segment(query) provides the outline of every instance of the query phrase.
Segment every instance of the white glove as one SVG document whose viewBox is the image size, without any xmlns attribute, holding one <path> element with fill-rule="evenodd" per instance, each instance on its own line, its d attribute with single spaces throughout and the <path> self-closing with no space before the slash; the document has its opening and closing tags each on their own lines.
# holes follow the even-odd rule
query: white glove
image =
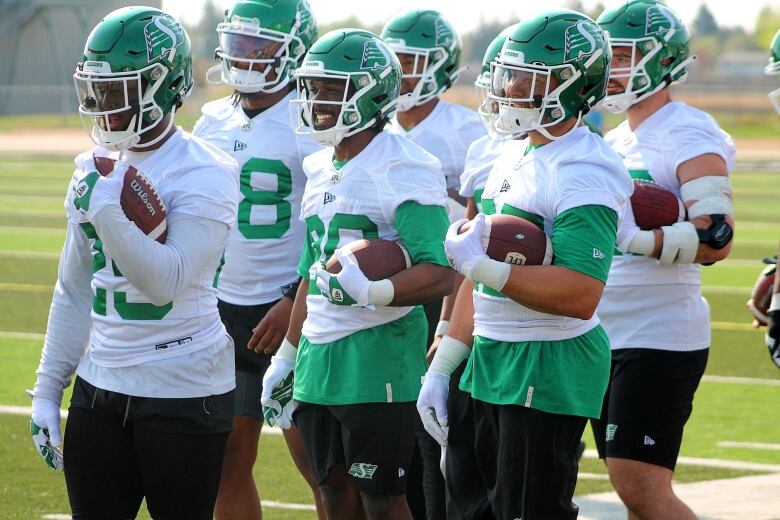
<svg viewBox="0 0 780 520">
<path fill-rule="evenodd" d="M 445 251 L 451 266 L 467 278 L 472 279 L 472 273 L 476 265 L 480 260 L 488 258 L 481 237 L 485 224 L 485 214 L 479 213 L 473 220 L 470 228 L 463 233 L 458 234 L 460 229 L 468 220 L 464 218 L 451 224 L 447 232 L 444 245 Z"/>
<path fill-rule="evenodd" d="M 263 377 L 262 386 L 261 403 L 265 420 L 269 426 L 277 426 L 284 429 L 292 427 L 292 413 L 294 409 L 293 394 L 293 379 L 297 349 L 285 338 L 276 354 L 271 358 L 271 362 Z"/>
<path fill-rule="evenodd" d="M 464 343 L 445 335 L 440 342 L 431 365 L 425 375 L 416 405 L 426 431 L 438 442 L 443 446 L 447 446 L 448 426 L 447 401 L 448 397 L 450 375 L 470 353 L 470 349 Z"/>
<path fill-rule="evenodd" d="M 417 400 L 417 410 L 421 417 L 424 428 L 441 446 L 447 446 L 448 428 L 447 402 L 449 391 L 449 384 L 450 376 L 429 370 L 425 375 L 420 393 Z"/>
<path fill-rule="evenodd" d="M 322 264 L 315 264 L 316 268 L 315 273 L 317 287 L 330 302 L 339 305 L 353 305 L 365 307 L 371 307 L 377 305 L 388 305 L 394 297 L 394 287 L 391 281 L 387 279 L 373 282 L 369 280 L 361 270 L 354 257 L 351 253 L 336 249 L 334 255 L 341 265 L 341 271 L 336 275 L 327 272 Z"/>
<path fill-rule="evenodd" d="M 496 290 L 501 291 L 506 283 L 511 272 L 511 265 L 491 259 L 486 254 L 486 244 L 483 240 L 483 233 L 486 223 L 486 216 L 480 212 L 473 220 L 470 228 L 462 233 L 458 233 L 462 225 L 466 223 L 467 219 L 462 219 L 454 223 L 449 227 L 444 244 L 445 251 L 451 266 L 470 280 L 486 285 Z"/>
<path fill-rule="evenodd" d="M 75 207 L 91 221 L 98 212 L 106 206 L 110 204 L 120 205 L 120 197 L 126 171 L 130 165 L 117 161 L 113 171 L 104 177 L 99 174 L 96 168 L 84 171 L 73 187 Z M 94 160 L 88 160 L 84 162 L 88 168 L 90 163 L 94 167 Z"/>
<path fill-rule="evenodd" d="M 676 223 L 671 226 L 665 226 L 661 228 L 663 232 L 663 245 L 659 261 L 661 265 L 684 264 L 688 264 L 693 263 L 697 253 L 699 244 L 699 238 L 694 225 L 690 222 L 686 221 Z"/>
<path fill-rule="evenodd" d="M 30 424 L 30 432 L 37 451 L 50 468 L 60 471 L 64 468 L 62 451 L 59 447 L 62 443 L 60 427 L 60 412 L 59 403 L 46 398 L 34 396 L 32 402 L 32 414 Z"/>
</svg>

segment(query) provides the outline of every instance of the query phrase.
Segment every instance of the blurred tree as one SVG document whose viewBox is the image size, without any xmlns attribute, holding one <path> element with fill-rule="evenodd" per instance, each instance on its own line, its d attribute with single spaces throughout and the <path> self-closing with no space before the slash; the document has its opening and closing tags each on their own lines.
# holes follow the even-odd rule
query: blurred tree
<svg viewBox="0 0 780 520">
<path fill-rule="evenodd" d="M 356 28 L 368 30 L 377 35 L 381 34 L 383 24 L 367 24 L 363 21 L 359 20 L 356 16 L 352 15 L 347 18 L 329 23 L 320 23 L 319 28 L 319 35 L 321 36 L 333 30 L 344 28 Z"/>
<path fill-rule="evenodd" d="M 192 50 L 194 66 L 193 75 L 196 84 L 201 85 L 205 84 L 205 74 L 207 69 L 216 64 L 214 52 L 219 43 L 218 36 L 216 31 L 217 25 L 224 19 L 224 11 L 215 5 L 213 0 L 206 0 L 203 9 L 203 13 L 200 19 L 196 25 L 185 26 L 192 43 Z"/>
<path fill-rule="evenodd" d="M 765 5 L 759 12 L 756 19 L 754 34 L 755 42 L 758 47 L 763 50 L 768 49 L 775 34 L 780 28 L 780 7 L 774 8 L 769 5 Z"/>
<path fill-rule="evenodd" d="M 716 21 L 712 13 L 705 3 L 702 3 L 692 25 L 692 34 L 695 36 L 705 36 L 718 33 L 719 29 Z"/>
</svg>

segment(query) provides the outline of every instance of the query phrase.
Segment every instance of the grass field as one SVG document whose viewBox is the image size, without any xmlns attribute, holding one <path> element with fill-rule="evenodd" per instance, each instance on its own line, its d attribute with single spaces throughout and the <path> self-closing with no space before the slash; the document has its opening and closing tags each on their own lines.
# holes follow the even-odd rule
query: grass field
<svg viewBox="0 0 780 520">
<path fill-rule="evenodd" d="M 780 464 L 780 450 L 723 447 L 722 442 L 780 444 L 780 432 L 774 414 L 780 401 L 780 372 L 769 361 L 760 332 L 750 328 L 750 317 L 744 306 L 763 257 L 776 252 L 780 230 L 780 175 L 739 170 L 733 177 L 738 224 L 735 244 L 730 259 L 703 270 L 704 292 L 712 307 L 713 339 L 707 375 L 749 378 L 725 383 L 719 378 L 705 378 L 695 399 L 694 412 L 687 429 L 681 456 L 741 462 Z M 1 156 L 3 166 L 0 176 L 0 348 L 4 361 L 0 366 L 0 405 L 30 406 L 24 390 L 32 385 L 39 356 L 59 253 L 64 237 L 64 213 L 62 201 L 73 166 L 68 158 Z M 62 475 L 48 470 L 36 455 L 28 435 L 27 416 L 0 413 L 0 464 L 5 476 L 0 483 L 0 519 L 30 519 L 69 512 Z M 293 468 L 280 435 L 264 435 L 261 442 L 260 461 L 255 471 L 262 498 L 278 502 L 312 504 L 306 485 Z M 742 469 L 724 469 L 684 464 L 679 466 L 676 475 L 678 482 L 696 482 L 758 473 Z M 577 485 L 577 495 L 610 490 L 601 462 L 585 457 L 580 471 L 585 474 Z M 265 519 L 295 519 L 314 518 L 313 512 L 273 508 L 265 510 Z M 589 447 L 594 445 L 589 433 L 585 436 Z"/>
</svg>

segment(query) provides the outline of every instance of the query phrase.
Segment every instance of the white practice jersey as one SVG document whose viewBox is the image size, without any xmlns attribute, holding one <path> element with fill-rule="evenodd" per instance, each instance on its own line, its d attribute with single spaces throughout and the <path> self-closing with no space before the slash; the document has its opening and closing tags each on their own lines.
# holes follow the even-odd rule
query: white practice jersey
<svg viewBox="0 0 780 520">
<path fill-rule="evenodd" d="M 615 254 L 609 274 L 607 287 L 598 310 L 613 348 L 655 348 L 667 350 L 694 350 L 708 347 L 710 342 L 709 309 L 700 292 L 700 266 L 696 264 L 661 265 L 653 258 L 641 255 Z M 730 172 L 734 169 L 735 157 L 735 146 L 730 136 L 721 130 L 713 118 L 706 113 L 680 102 L 670 102 L 647 119 L 633 132 L 625 122 L 605 135 L 605 140 L 623 159 L 624 164 L 633 178 L 651 180 L 670 190 L 680 198 L 680 183 L 676 173 L 680 163 L 705 154 L 715 154 L 723 158 Z M 629 319 L 624 319 L 624 298 L 633 298 L 630 288 L 642 287 L 636 308 Z M 618 235 L 618 243 L 623 245 L 630 240 L 625 234 L 628 226 L 621 225 Z"/>
<path fill-rule="evenodd" d="M 193 133 L 234 157 L 240 165 L 240 199 L 238 203 L 237 224 L 232 230 L 225 256 L 225 263 L 218 278 L 218 295 L 221 300 L 238 305 L 256 305 L 276 301 L 282 296 L 281 288 L 297 280 L 296 268 L 305 230 L 304 224 L 298 219 L 301 198 L 306 180 L 302 167 L 303 158 L 322 148 L 309 137 L 296 135 L 292 127 L 288 102 L 296 93 L 291 93 L 278 103 L 251 119 L 229 97 L 206 103 L 202 109 L 202 116 L 196 124 Z"/>
<path fill-rule="evenodd" d="M 102 367 L 128 367 L 180 356 L 223 343 L 225 331 L 217 311 L 215 275 L 220 264 L 223 248 L 214 251 L 209 261 L 173 301 L 160 305 L 152 304 L 125 278 L 97 235 L 94 228 L 74 206 L 73 193 L 70 189 L 65 204 L 69 220 L 78 224 L 90 239 L 93 261 L 92 289 L 93 293 L 92 324 L 89 352 L 91 362 Z M 236 164 L 231 158 L 217 149 L 179 129 L 163 146 L 134 166 L 151 181 L 163 202 L 169 216 L 176 213 L 212 220 L 232 227 L 235 220 L 237 181 Z M 120 153 L 97 149 L 94 154 L 118 158 Z M 73 179 L 83 174 L 77 170 Z"/>
<path fill-rule="evenodd" d="M 486 135 L 484 124 L 476 112 L 458 104 L 450 103 L 440 99 L 431 113 L 422 121 L 410 130 L 404 129 L 398 122 L 396 116 L 391 120 L 389 131 L 410 139 L 438 159 L 441 165 L 448 189 L 458 190 L 460 186 L 460 177 L 464 170 L 467 152 L 470 144 Z M 464 211 L 463 206 L 448 198 L 447 207 L 452 221 L 462 218 Z"/>
<path fill-rule="evenodd" d="M 556 216 L 572 208 L 589 205 L 606 206 L 620 215 L 632 192 L 632 184 L 619 158 L 602 140 L 583 125 L 565 136 L 524 155 L 529 140 L 511 140 L 506 142 L 490 173 L 482 197 L 483 206 L 487 213 L 501 213 L 520 214 L 543 225 L 546 234 L 551 237 Z M 478 283 L 474 293 L 474 334 L 493 340 L 510 342 L 563 340 L 580 336 L 595 327 L 599 322 L 596 314 L 588 321 L 536 311 L 520 304 Z"/>
<path fill-rule="evenodd" d="M 316 225 L 308 225 L 322 230 L 312 239 L 320 244 L 321 261 L 325 261 L 325 246 L 332 250 L 359 239 L 369 230 L 373 237 L 402 243 L 395 222 L 396 209 L 404 202 L 413 201 L 423 205 L 445 205 L 446 193 L 445 185 L 438 161 L 424 150 L 412 142 L 388 132 L 381 132 L 362 151 L 339 170 L 333 166 L 333 148 L 326 148 L 306 158 L 303 165 L 308 178 L 302 204 L 301 219 L 319 221 Z M 362 307 L 332 305 L 321 293 L 311 289 L 307 299 L 307 316 L 301 332 L 313 343 L 318 344 L 333 342 L 355 332 L 391 322 L 408 314 L 414 307 L 377 306 L 374 310 Z M 314 287 L 315 281 L 310 280 L 310 285 Z"/>
<path fill-rule="evenodd" d="M 471 143 L 468 148 L 463 172 L 460 176 L 460 183 L 459 194 L 464 197 L 474 198 L 477 210 L 482 211 L 481 198 L 489 174 L 493 167 L 494 161 L 500 156 L 503 145 L 508 141 L 502 137 L 494 138 L 488 134 Z"/>
</svg>

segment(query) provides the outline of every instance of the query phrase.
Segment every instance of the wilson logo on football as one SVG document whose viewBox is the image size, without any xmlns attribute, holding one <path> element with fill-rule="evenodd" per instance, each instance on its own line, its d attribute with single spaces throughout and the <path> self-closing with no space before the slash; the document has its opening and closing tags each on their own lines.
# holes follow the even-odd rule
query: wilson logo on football
<svg viewBox="0 0 780 520">
<path fill-rule="evenodd" d="M 150 201 L 148 192 L 144 189 L 142 185 L 136 179 L 132 179 L 130 183 L 131 188 L 138 196 L 141 199 L 150 215 L 152 216 L 156 215 L 156 210 Z"/>
</svg>

